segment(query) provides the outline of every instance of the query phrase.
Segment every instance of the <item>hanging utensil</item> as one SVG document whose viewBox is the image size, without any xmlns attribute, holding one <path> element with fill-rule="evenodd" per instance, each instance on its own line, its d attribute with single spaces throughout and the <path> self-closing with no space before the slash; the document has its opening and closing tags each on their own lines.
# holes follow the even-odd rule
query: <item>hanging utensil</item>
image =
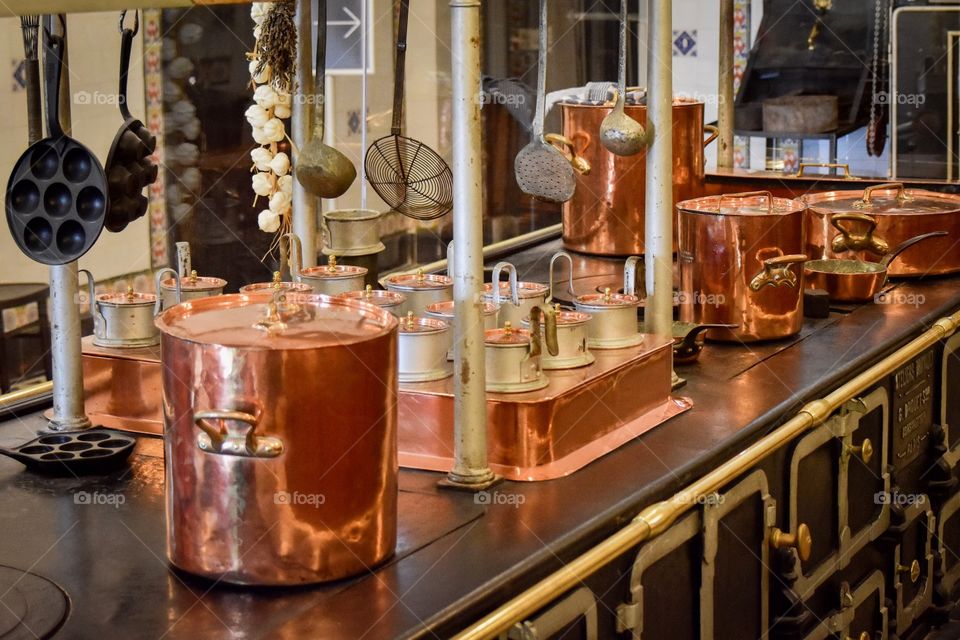
<svg viewBox="0 0 960 640">
<path fill-rule="evenodd" d="M 128 106 L 127 85 L 133 39 L 139 31 L 139 13 L 135 12 L 134 29 L 124 28 L 125 10 L 120 15 L 119 29 L 121 36 L 119 88 L 119 106 L 123 123 L 114 138 L 108 154 L 105 169 L 107 177 L 110 207 L 104 224 L 110 232 L 121 232 L 129 223 L 143 216 L 147 212 L 148 200 L 141 192 L 156 181 L 159 168 L 148 158 L 156 149 L 156 139 L 142 121 L 132 116 Z"/>
<path fill-rule="evenodd" d="M 40 76 L 38 55 L 39 25 L 39 15 L 20 16 L 25 56 L 24 64 L 27 101 L 28 135 L 30 144 L 37 142 L 43 137 L 42 124 L 42 99 L 40 87 Z"/>
<path fill-rule="evenodd" d="M 619 53 L 618 62 L 618 83 L 616 93 L 616 102 L 612 110 L 603 120 L 600 127 L 600 140 L 604 147 L 612 153 L 621 156 L 630 156 L 639 153 L 648 143 L 648 137 L 645 129 L 635 120 L 626 115 L 624 110 L 626 94 L 626 61 L 627 31 L 627 0 L 621 0 L 620 9 Z"/>
<path fill-rule="evenodd" d="M 446 162 L 432 149 L 421 142 L 401 135 L 402 113 L 404 90 L 405 57 L 409 8 L 409 0 L 401 0 L 396 48 L 394 97 L 391 134 L 375 141 L 367 151 L 365 158 L 365 171 L 369 183 L 383 200 L 393 209 L 409 217 L 420 220 L 429 220 L 443 216 L 451 210 L 453 205 L 453 192 L 452 173 Z"/>
<path fill-rule="evenodd" d="M 64 39 L 45 30 L 44 72 L 48 136 L 30 146 L 17 161 L 8 181 L 5 203 L 7 221 L 16 244 L 31 259 L 49 265 L 60 265 L 76 260 L 91 248 L 101 233 L 108 209 L 107 184 L 101 163 L 88 148 L 64 133 L 59 120 L 59 92 Z"/>
<path fill-rule="evenodd" d="M 326 7 L 326 0 L 320 0 L 318 4 L 318 23 L 316 49 L 316 63 L 314 85 L 314 125 L 312 139 L 301 149 L 295 165 L 295 175 L 302 186 L 313 195 L 323 198 L 336 198 L 344 194 L 351 186 L 357 175 L 356 168 L 348 158 L 336 149 L 324 143 L 325 113 Z"/>
<path fill-rule="evenodd" d="M 518 184 L 523 192 L 535 198 L 548 202 L 562 203 L 570 199 L 575 191 L 576 183 L 572 166 L 559 150 L 543 137 L 546 75 L 547 41 L 547 7 L 546 0 L 540 0 L 538 67 L 537 92 L 531 141 L 519 152 L 515 160 L 515 176 Z"/>
</svg>

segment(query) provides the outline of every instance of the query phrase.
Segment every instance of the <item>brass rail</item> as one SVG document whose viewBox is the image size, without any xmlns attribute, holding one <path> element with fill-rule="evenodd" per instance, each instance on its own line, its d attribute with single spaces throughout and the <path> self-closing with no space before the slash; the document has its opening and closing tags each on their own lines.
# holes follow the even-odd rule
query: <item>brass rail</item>
<svg viewBox="0 0 960 640">
<path fill-rule="evenodd" d="M 20 390 L 9 392 L 0 396 L 0 410 L 11 408 L 18 404 L 37 399 L 42 396 L 51 394 L 53 389 L 53 381 L 46 381 Z"/>
<path fill-rule="evenodd" d="M 774 431 L 670 498 L 645 508 L 627 525 L 602 542 L 459 633 L 454 640 L 478 640 L 496 637 L 580 583 L 610 561 L 635 546 L 661 534 L 680 516 L 699 503 L 699 499 L 722 488 L 774 451 L 809 429 L 822 423 L 845 403 L 888 376 L 923 351 L 956 332 L 960 326 L 960 311 L 937 321 L 932 327 L 900 349 L 846 382 L 824 397 L 806 404 L 794 417 Z"/>
</svg>

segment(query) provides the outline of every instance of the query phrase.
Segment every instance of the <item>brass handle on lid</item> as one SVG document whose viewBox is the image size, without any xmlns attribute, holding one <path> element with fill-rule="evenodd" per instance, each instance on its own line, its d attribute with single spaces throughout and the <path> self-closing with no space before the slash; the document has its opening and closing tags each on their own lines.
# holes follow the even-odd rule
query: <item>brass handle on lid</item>
<svg viewBox="0 0 960 640">
<path fill-rule="evenodd" d="M 541 308 L 540 306 L 533 306 L 530 311 L 531 342 L 530 353 L 531 356 L 540 356 L 542 351 L 541 342 L 541 318 L 543 321 L 547 351 L 552 356 L 558 355 L 559 351 L 559 347 L 557 335 L 556 316 L 556 312 L 550 307 Z M 505 324 L 509 325 L 509 321 Z"/>
<path fill-rule="evenodd" d="M 757 291 L 766 286 L 778 287 L 782 286 L 794 288 L 798 286 L 799 279 L 791 269 L 792 265 L 806 262 L 809 258 L 804 254 L 791 254 L 787 255 L 780 255 L 762 260 L 763 269 L 753 277 L 750 283 L 750 290 Z"/>
<path fill-rule="evenodd" d="M 784 532 L 778 528 L 774 527 L 770 529 L 769 536 L 770 545 L 775 549 L 795 548 L 801 561 L 805 561 L 809 559 L 812 548 L 812 536 L 809 527 L 805 524 L 801 523 L 798 527 L 796 533 L 792 533 Z"/>
<path fill-rule="evenodd" d="M 729 194 L 723 194 L 719 196 L 717 207 L 717 212 L 718 214 L 722 212 L 722 205 L 725 198 L 730 199 L 762 196 L 767 198 L 767 214 L 773 214 L 774 197 L 770 191 L 752 191 L 750 192 L 745 192 Z"/>
<path fill-rule="evenodd" d="M 545 140 L 559 149 L 564 155 L 573 168 L 581 175 L 589 175 L 591 170 L 591 166 L 585 158 L 577 155 L 576 147 L 573 141 L 569 138 L 560 134 L 552 133 L 543 135 Z M 569 152 L 569 157 L 566 156 Z"/>
<path fill-rule="evenodd" d="M 259 420 L 259 415 L 230 410 L 205 410 L 194 412 L 194 422 L 202 431 L 197 437 L 197 447 L 208 453 L 242 457 L 261 458 L 273 458 L 279 456 L 284 450 L 282 441 L 275 437 L 257 435 L 255 430 Z M 220 428 L 213 426 L 209 421 L 217 421 L 221 424 Z"/>
<path fill-rule="evenodd" d="M 845 212 L 831 215 L 830 224 L 841 233 L 831 240 L 831 248 L 834 253 L 841 253 L 847 251 L 857 251 L 866 250 L 881 256 L 886 255 L 889 251 L 889 244 L 883 239 L 873 235 L 878 223 L 875 217 L 870 215 L 856 212 Z M 856 222 L 866 225 L 866 229 L 861 232 L 856 232 L 841 225 L 842 221 Z"/>
<path fill-rule="evenodd" d="M 854 208 L 868 208 L 871 204 L 871 198 L 874 191 L 897 189 L 896 198 L 899 204 L 912 199 L 906 192 L 904 184 L 900 182 L 895 182 L 869 186 L 864 189 L 860 200 L 853 203 Z"/>
<path fill-rule="evenodd" d="M 848 454 L 859 456 L 862 461 L 867 465 L 871 461 L 874 453 L 874 449 L 871 441 L 867 438 L 864 439 L 859 446 L 851 445 L 847 445 L 846 450 Z"/>
<path fill-rule="evenodd" d="M 909 566 L 897 565 L 896 569 L 898 573 L 907 573 L 911 583 L 916 583 L 921 575 L 921 566 L 918 560 L 914 559 Z"/>
<path fill-rule="evenodd" d="M 799 168 L 795 176 L 797 178 L 805 177 L 805 169 L 814 167 L 832 169 L 843 169 L 843 178 L 846 180 L 860 180 L 860 178 L 851 174 L 849 164 L 845 163 L 822 163 L 818 162 L 810 163 L 800 163 Z M 813 176 L 816 177 L 830 177 L 828 176 Z"/>
</svg>

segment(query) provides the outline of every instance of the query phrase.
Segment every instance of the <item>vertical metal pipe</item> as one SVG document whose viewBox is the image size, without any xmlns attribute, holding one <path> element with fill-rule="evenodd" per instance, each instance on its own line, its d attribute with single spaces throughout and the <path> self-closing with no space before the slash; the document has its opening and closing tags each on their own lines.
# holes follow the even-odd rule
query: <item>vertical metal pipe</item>
<svg viewBox="0 0 960 640">
<path fill-rule="evenodd" d="M 291 138 L 299 148 L 303 148 L 310 139 L 312 133 L 314 81 L 313 76 L 313 46 L 311 18 L 311 0 L 296 0 L 296 15 L 298 48 L 295 82 L 296 86 L 292 102 L 291 127 Z M 302 262 L 304 267 L 315 266 L 317 259 L 317 249 L 316 245 L 318 200 L 301 186 L 298 180 L 294 180 L 292 199 L 292 231 L 302 240 Z M 319 30 L 327 25 L 318 25 Z M 324 105 L 316 105 L 321 110 Z"/>
<path fill-rule="evenodd" d="M 50 429 L 59 431 L 86 428 L 92 425 L 85 413 L 83 387 L 80 307 L 79 306 L 78 263 L 74 261 L 63 265 L 50 266 L 50 296 L 51 348 L 53 383 L 53 410 L 49 425 Z M 65 27 L 63 33 L 64 42 L 63 55 L 64 70 L 61 76 L 59 110 L 61 124 L 66 135 L 71 133 L 71 109 L 67 36 Z M 59 21 L 55 16 L 47 16 L 44 23 L 52 32 L 56 32 Z M 89 300 L 90 306 L 96 302 Z"/>
<path fill-rule="evenodd" d="M 365 160 L 367 145 L 367 83 L 368 77 L 367 70 L 368 64 L 367 60 L 368 46 L 368 0 L 361 0 L 361 110 L 361 138 L 360 161 L 360 209 L 367 209 L 367 186 Z"/>
<path fill-rule="evenodd" d="M 480 0 L 451 0 L 452 92 L 452 169 L 454 181 L 453 234 L 456 249 L 454 253 L 454 318 L 455 440 L 454 465 L 448 476 L 450 483 L 475 486 L 488 484 L 494 477 L 487 463 L 484 334 L 482 311 L 483 260 L 482 253 L 482 191 L 480 96 Z"/>
<path fill-rule="evenodd" d="M 734 41 L 733 33 L 734 25 L 734 0 L 720 0 L 719 38 L 718 99 L 718 127 L 720 132 L 717 142 L 717 167 L 722 168 L 733 168 L 734 134 Z"/>
<path fill-rule="evenodd" d="M 672 332 L 672 296 L 673 274 L 672 264 L 673 210 L 672 179 L 672 4 L 671 0 L 649 0 L 650 16 L 649 36 L 647 125 L 653 136 L 647 153 L 646 176 L 646 197 L 647 209 L 645 218 L 646 282 L 648 296 L 645 309 L 646 332 L 669 336 Z"/>
</svg>

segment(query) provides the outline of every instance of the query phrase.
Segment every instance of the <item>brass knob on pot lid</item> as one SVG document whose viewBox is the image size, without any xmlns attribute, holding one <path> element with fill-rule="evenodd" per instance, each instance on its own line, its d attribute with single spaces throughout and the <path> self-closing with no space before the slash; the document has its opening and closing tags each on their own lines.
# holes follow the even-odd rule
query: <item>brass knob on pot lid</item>
<svg viewBox="0 0 960 640">
<path fill-rule="evenodd" d="M 134 291 L 132 286 L 128 286 L 125 293 L 126 295 L 127 300 L 132 302 L 135 298 Z"/>
<path fill-rule="evenodd" d="M 199 276 L 196 270 L 191 270 L 189 277 L 189 280 L 190 284 L 196 284 L 197 281 Z"/>
<path fill-rule="evenodd" d="M 611 288 L 609 287 L 605 287 L 603 297 L 604 302 L 609 302 L 611 299 Z"/>
<path fill-rule="evenodd" d="M 918 559 L 914 559 L 909 566 L 906 566 L 898 564 L 896 568 L 897 572 L 902 573 L 908 573 L 909 577 L 911 583 L 916 583 L 919 579 L 921 575 L 921 566 Z"/>
<path fill-rule="evenodd" d="M 416 273 L 417 282 L 421 282 L 421 283 L 425 281 L 425 275 L 423 269 L 418 269 Z"/>
<path fill-rule="evenodd" d="M 849 454 L 859 456 L 862 461 L 867 465 L 871 461 L 874 451 L 871 441 L 865 437 L 861 444 L 857 446 L 848 444 L 846 449 Z"/>
<path fill-rule="evenodd" d="M 512 335 L 513 331 L 513 329 L 511 321 L 505 321 L 503 328 L 506 335 Z"/>
<path fill-rule="evenodd" d="M 414 326 L 414 315 L 413 311 L 408 311 L 405 321 L 406 323 L 406 327 L 408 330 L 412 330 Z"/>
<path fill-rule="evenodd" d="M 281 272 L 279 271 L 274 271 L 273 273 L 272 282 L 276 284 L 281 282 Z"/>
<path fill-rule="evenodd" d="M 809 527 L 805 524 L 801 523 L 798 527 L 796 533 L 791 533 L 785 532 L 775 527 L 771 528 L 769 540 L 772 547 L 776 549 L 791 548 L 795 548 L 801 561 L 805 561 L 809 559 L 812 548 L 812 536 Z"/>
<path fill-rule="evenodd" d="M 372 285 L 368 284 L 367 284 L 364 290 L 364 294 L 363 295 L 364 299 L 368 300 L 372 299 L 373 295 L 373 289 Z"/>
<path fill-rule="evenodd" d="M 337 261 L 335 255 L 331 254 L 328 258 L 327 270 L 332 273 L 337 271 Z"/>
</svg>

